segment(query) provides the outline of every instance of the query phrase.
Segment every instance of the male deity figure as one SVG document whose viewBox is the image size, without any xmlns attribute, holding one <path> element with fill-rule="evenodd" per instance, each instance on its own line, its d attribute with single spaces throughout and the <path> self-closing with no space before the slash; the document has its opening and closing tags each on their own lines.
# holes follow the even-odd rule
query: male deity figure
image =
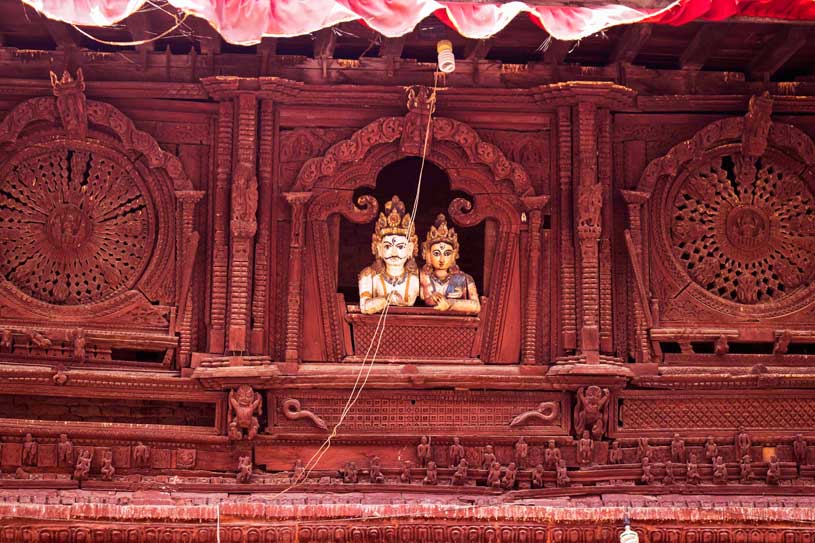
<svg viewBox="0 0 815 543">
<path fill-rule="evenodd" d="M 431 448 L 429 442 L 428 436 L 421 436 L 420 443 L 417 447 L 417 456 L 420 467 L 425 467 L 431 459 Z"/>
<path fill-rule="evenodd" d="M 577 448 L 578 460 L 581 465 L 588 465 L 593 463 L 593 443 L 588 430 L 586 430 L 578 442 Z"/>
<path fill-rule="evenodd" d="M 453 437 L 453 444 L 449 448 L 449 466 L 454 467 L 458 466 L 460 462 L 465 456 L 465 450 L 463 446 L 460 442 L 460 437 Z"/>
<path fill-rule="evenodd" d="M 68 440 L 67 434 L 63 433 L 59 437 L 59 441 L 57 446 L 58 458 L 58 465 L 63 466 L 69 466 L 74 463 L 73 454 L 73 446 L 72 442 Z"/>
<path fill-rule="evenodd" d="M 678 433 L 675 433 L 671 442 L 670 451 L 671 449 L 671 458 L 673 462 L 685 463 L 685 442 L 680 437 Z"/>
<path fill-rule="evenodd" d="M 243 435 L 244 429 L 247 433 L 247 439 L 251 440 L 255 438 L 259 429 L 259 424 L 258 419 L 254 414 L 262 415 L 262 400 L 260 394 L 254 392 L 250 385 L 240 385 L 237 390 L 230 390 L 229 396 L 230 414 L 231 418 L 229 428 L 229 435 L 230 439 L 243 439 Z"/>
<path fill-rule="evenodd" d="M 544 463 L 547 469 L 555 469 L 561 459 L 561 451 L 557 448 L 554 440 L 550 440 L 548 443 L 548 447 L 544 450 Z"/>
<path fill-rule="evenodd" d="M 361 313 L 370 314 L 381 312 L 388 303 L 398 306 L 412 306 L 419 294 L 419 285 L 418 268 L 414 259 L 418 252 L 418 241 L 410 215 L 406 212 L 404 203 L 396 196 L 384 205 L 384 212 L 379 215 L 372 238 L 372 251 L 375 257 L 373 264 L 363 269 L 360 273 L 358 279 Z"/>
<path fill-rule="evenodd" d="M 521 469 L 527 465 L 527 461 L 529 449 L 528 443 L 526 443 L 525 438 L 522 436 L 520 436 L 514 447 L 515 451 L 515 459 L 518 465 Z"/>
<path fill-rule="evenodd" d="M 133 462 L 135 467 L 149 467 L 150 459 L 150 448 L 139 441 L 133 450 Z"/>
<path fill-rule="evenodd" d="M 28 433 L 25 436 L 23 444 L 22 461 L 23 465 L 33 466 L 37 465 L 38 446 L 37 442 L 33 440 L 32 434 Z"/>
<path fill-rule="evenodd" d="M 735 442 L 737 451 L 737 457 L 740 457 L 750 453 L 751 451 L 752 441 L 750 435 L 741 427 L 739 427 L 736 437 Z"/>
<path fill-rule="evenodd" d="M 609 393 L 608 389 L 601 389 L 594 384 L 586 388 L 582 387 L 577 390 L 577 403 L 574 410 L 575 422 L 575 429 L 578 435 L 582 434 L 584 430 L 590 431 L 592 437 L 598 440 L 602 438 L 606 429 L 607 415 L 605 407 L 609 399 Z"/>
<path fill-rule="evenodd" d="M 420 271 L 420 295 L 423 301 L 437 310 L 470 313 L 479 313 L 480 303 L 476 286 L 471 276 L 461 271 L 456 262 L 459 255 L 459 245 L 457 235 L 454 229 L 448 226 L 444 215 L 440 213 L 422 245 L 422 254 L 425 264 Z"/>
</svg>

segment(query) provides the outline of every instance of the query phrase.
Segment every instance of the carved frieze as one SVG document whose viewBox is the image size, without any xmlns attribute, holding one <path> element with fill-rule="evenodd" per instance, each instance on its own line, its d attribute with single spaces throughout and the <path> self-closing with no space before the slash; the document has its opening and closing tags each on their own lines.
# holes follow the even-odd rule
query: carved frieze
<svg viewBox="0 0 815 543">
<path fill-rule="evenodd" d="M 371 391 L 362 392 L 353 409 L 347 414 L 342 425 L 344 433 L 360 434 L 405 433 L 498 433 L 558 435 L 569 431 L 568 401 L 561 393 L 545 392 L 463 391 Z M 298 393 L 295 413 L 302 417 L 291 416 L 293 404 L 289 391 L 269 391 L 269 406 L 270 432 L 321 432 L 321 425 L 312 420 L 310 425 L 304 424 L 301 418 L 307 418 L 308 414 L 316 415 L 329 427 L 333 427 L 339 420 L 348 397 L 347 390 L 310 390 Z M 533 412 L 540 413 L 539 417 L 526 417 L 522 422 L 511 425 L 519 416 Z"/>
</svg>

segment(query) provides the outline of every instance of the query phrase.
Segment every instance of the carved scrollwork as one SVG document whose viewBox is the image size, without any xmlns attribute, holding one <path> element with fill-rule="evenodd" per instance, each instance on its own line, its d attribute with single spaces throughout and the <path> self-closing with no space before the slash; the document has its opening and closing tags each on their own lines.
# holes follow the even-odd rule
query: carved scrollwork
<svg viewBox="0 0 815 543">
<path fill-rule="evenodd" d="M 328 430 L 328 427 L 325 421 L 310 410 L 302 409 L 300 401 L 296 399 L 286 399 L 281 404 L 281 410 L 285 417 L 290 420 L 305 420 L 322 430 Z"/>
</svg>

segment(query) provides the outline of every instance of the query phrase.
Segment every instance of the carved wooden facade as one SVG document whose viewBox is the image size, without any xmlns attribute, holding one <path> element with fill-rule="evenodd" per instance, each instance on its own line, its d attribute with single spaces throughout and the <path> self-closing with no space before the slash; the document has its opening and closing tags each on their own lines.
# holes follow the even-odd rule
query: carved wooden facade
<svg viewBox="0 0 815 543">
<path fill-rule="evenodd" d="M 81 73 L 52 78 L 51 96 L 35 81 L 27 89 L 0 80 L 0 89 L 13 96 L 0 123 L 0 423 L 0 514 L 12 520 L 0 530 L 0 541 L 211 541 L 219 513 L 224 541 L 589 542 L 615 540 L 627 509 L 648 541 L 702 543 L 811 541 L 815 396 L 810 352 L 815 342 L 815 178 L 811 97 L 744 96 L 705 117 L 660 113 L 671 122 L 653 123 L 662 97 L 610 82 L 570 82 L 511 89 L 441 88 L 429 125 L 428 87 L 313 85 L 274 77 L 213 77 L 179 88 L 171 102 L 143 83 L 86 85 Z M 377 325 L 338 284 L 343 267 L 369 264 L 342 261 L 343 224 L 373 226 L 384 169 L 421 154 L 427 125 L 428 158 L 446 177 L 451 195 L 444 208 L 459 231 L 482 227 L 479 243 L 461 249 L 476 253 L 484 302 L 478 316 L 449 316 L 421 307 L 393 309 L 363 391 L 355 392 Z M 715 506 L 734 494 L 753 501 L 708 517 L 695 511 L 699 503 Z M 94 530 L 68 526 L 55 503 L 66 505 Z M 342 423 L 314 471 L 309 463 L 334 427 Z M 561 500 L 539 507 L 517 505 L 520 500 Z M 777 514 L 771 508 L 786 500 L 790 510 Z M 249 492 L 245 500 L 217 495 Z M 595 498 L 609 506 L 596 515 Z"/>
</svg>

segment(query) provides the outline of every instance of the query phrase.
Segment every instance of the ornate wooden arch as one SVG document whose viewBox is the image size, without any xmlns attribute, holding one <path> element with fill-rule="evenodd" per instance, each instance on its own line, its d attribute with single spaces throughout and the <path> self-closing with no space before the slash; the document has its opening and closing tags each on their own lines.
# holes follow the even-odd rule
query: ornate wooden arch
<svg viewBox="0 0 815 543">
<path fill-rule="evenodd" d="M 666 305 L 662 322 L 685 320 L 680 305 L 693 312 L 689 300 L 708 313 L 700 319 L 719 323 L 723 314 L 733 322 L 754 319 L 794 319 L 794 314 L 812 303 L 815 292 L 815 261 L 809 256 L 815 248 L 815 219 L 810 212 L 815 202 L 815 143 L 795 126 L 771 121 L 771 100 L 767 95 L 753 98 L 747 115 L 713 122 L 647 166 L 636 192 L 628 195 L 633 227 L 641 229 L 639 206 L 647 200 L 648 213 L 652 220 L 652 248 L 654 273 L 662 274 L 666 280 L 658 280 L 666 295 L 674 296 L 668 290 L 681 291 L 673 305 Z M 648 232 L 640 230 L 634 238 L 641 251 Z"/>
<path fill-rule="evenodd" d="M 518 285 L 519 235 L 526 201 L 535 199 L 529 177 L 521 165 L 509 161 L 497 147 L 481 140 L 474 128 L 453 119 L 435 118 L 432 125 L 432 143 L 427 157 L 447 173 L 452 189 L 471 194 L 472 202 L 460 198 L 453 201 L 448 210 L 453 221 L 461 226 L 473 226 L 487 219 L 496 221 L 497 231 L 489 277 L 485 279 L 489 301 L 481 316 L 485 325 L 481 354 L 484 361 L 509 361 L 511 349 L 504 346 L 521 342 L 519 327 L 507 326 L 507 311 L 517 311 L 515 322 L 521 318 L 519 287 L 511 288 L 512 284 Z M 304 240 L 313 244 L 318 269 L 321 317 L 328 361 L 342 359 L 341 315 L 336 300 L 336 270 L 330 269 L 331 241 L 327 219 L 336 213 L 353 222 L 364 223 L 374 219 L 378 210 L 378 204 L 371 199 L 352 202 L 353 191 L 361 187 L 374 187 L 379 173 L 386 165 L 412 154 L 398 144 L 409 124 L 407 117 L 380 118 L 359 130 L 349 138 L 332 146 L 322 157 L 309 160 L 301 169 L 288 199 L 293 205 L 292 242 L 293 266 L 302 266 Z M 287 336 L 287 360 L 299 359 L 301 308 L 297 302 L 302 296 L 299 268 L 288 275 L 299 280 L 290 282 Z M 304 216 L 309 218 L 307 231 Z"/>
<path fill-rule="evenodd" d="M 75 80 L 66 73 L 60 81 L 52 74 L 54 96 L 30 99 L 17 106 L 0 121 L 0 169 L 7 173 L 18 167 L 24 172 L 26 158 L 33 154 L 42 163 L 51 151 L 64 157 L 51 159 L 54 168 L 61 169 L 57 160 L 66 160 L 83 172 L 62 168 L 71 179 L 59 190 L 77 192 L 83 175 L 98 176 L 97 191 L 95 218 L 115 214 L 103 206 L 118 206 L 120 216 L 132 212 L 135 201 L 144 207 L 135 214 L 147 218 L 119 226 L 124 238 L 141 228 L 147 242 L 139 258 L 145 261 L 125 284 L 101 298 L 75 296 L 69 304 L 26 293 L 5 279 L 1 280 L 3 313 L 19 322 L 46 323 L 61 326 L 92 326 L 96 323 L 115 326 L 116 322 L 130 330 L 153 330 L 171 334 L 182 332 L 182 343 L 189 342 L 190 296 L 191 271 L 200 235 L 193 230 L 193 208 L 204 192 L 195 191 L 178 158 L 163 150 L 152 136 L 136 128 L 132 120 L 114 106 L 85 98 L 82 76 L 80 71 Z M 54 203 L 50 212 L 44 210 L 45 224 L 38 236 L 47 238 L 49 231 L 65 227 L 50 223 L 61 213 L 75 214 L 81 225 L 76 227 L 88 246 L 92 230 L 104 229 L 89 211 L 65 211 L 68 200 L 63 194 L 62 203 Z M 113 277 L 122 272 L 112 256 L 109 263 L 102 266 L 102 273 Z M 22 188 L 37 179 L 23 180 L 15 173 Z M 177 320 L 171 317 L 169 306 L 176 306 Z M 53 252 L 58 256 L 58 242 Z M 81 191 L 91 190 L 84 184 Z"/>
</svg>

